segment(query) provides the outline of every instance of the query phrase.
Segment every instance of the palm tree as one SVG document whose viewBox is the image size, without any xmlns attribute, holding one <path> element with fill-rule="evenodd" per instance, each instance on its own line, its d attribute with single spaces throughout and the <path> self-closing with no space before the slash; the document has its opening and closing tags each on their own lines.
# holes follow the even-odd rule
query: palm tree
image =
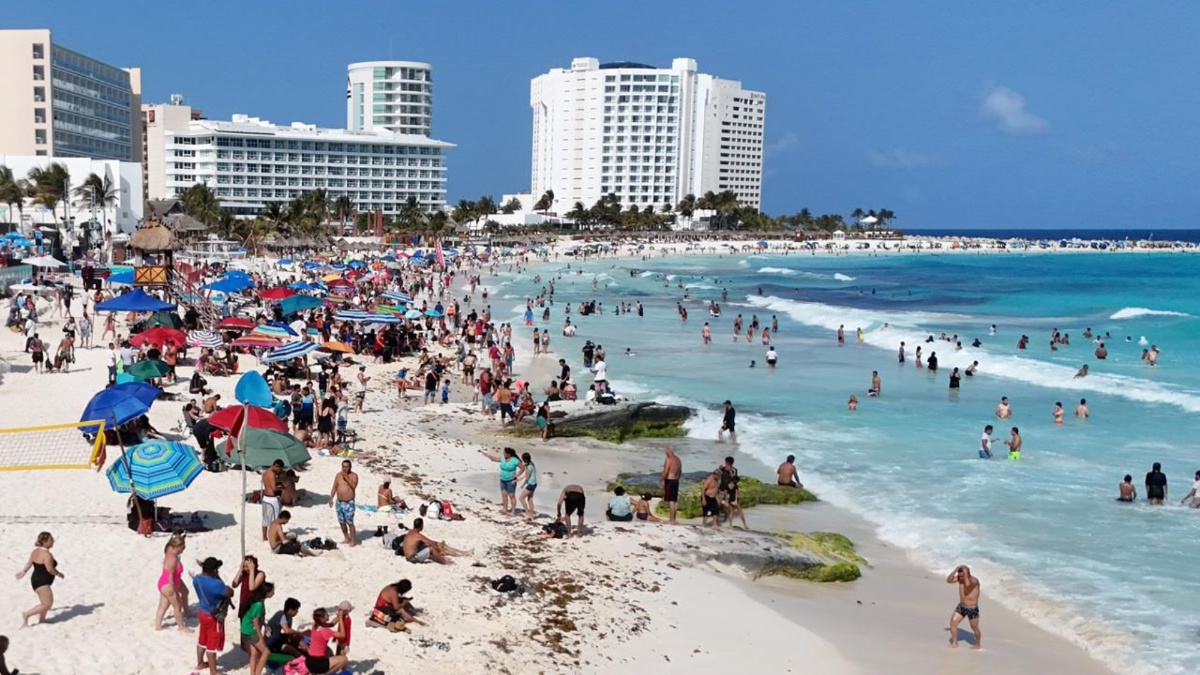
<svg viewBox="0 0 1200 675">
<path fill-rule="evenodd" d="M 306 210 L 318 226 L 327 225 L 328 223 L 330 207 L 330 201 L 327 190 L 323 188 L 318 188 L 301 194 L 301 198 L 304 202 Z"/>
<path fill-rule="evenodd" d="M 590 214 L 588 210 L 581 201 L 577 201 L 572 209 L 566 216 L 574 221 L 577 227 L 581 228 L 589 224 L 590 218 Z"/>
<path fill-rule="evenodd" d="M 204 184 L 197 183 L 184 190 L 178 197 L 183 203 L 185 213 L 211 228 L 221 216 L 222 211 L 219 200 L 213 190 Z"/>
<path fill-rule="evenodd" d="M 885 208 L 880 208 L 876 214 L 880 224 L 887 228 L 890 221 L 896 218 L 896 214 L 892 210 Z"/>
<path fill-rule="evenodd" d="M 41 205 L 51 211 L 53 219 L 57 222 L 57 216 L 55 209 L 59 202 L 67 201 L 69 194 L 70 175 L 66 165 L 56 162 L 43 167 L 35 167 L 29 171 L 27 181 L 27 193 L 32 199 L 33 203 Z"/>
<path fill-rule="evenodd" d="M 507 214 L 511 214 L 521 210 L 521 203 L 517 198 L 513 197 L 501 207 L 501 213 Z"/>
<path fill-rule="evenodd" d="M 488 195 L 484 195 L 480 199 L 476 201 L 476 206 L 479 217 L 488 216 L 497 213 L 498 211 L 497 205 L 492 197 Z"/>
<path fill-rule="evenodd" d="M 332 206 L 333 211 L 339 220 L 339 224 L 340 234 L 345 234 L 346 219 L 352 217 L 355 209 L 353 202 L 348 195 L 342 195 L 334 200 Z"/>
<path fill-rule="evenodd" d="M 286 209 L 282 203 L 273 201 L 265 203 L 263 208 L 260 212 L 260 215 L 266 222 L 271 229 L 278 229 L 283 223 L 287 215 Z"/>
<path fill-rule="evenodd" d="M 397 223 L 403 230 L 408 231 L 415 230 L 423 224 L 428 222 L 425 212 L 416 197 L 410 196 L 401 207 L 397 216 Z"/>
<path fill-rule="evenodd" d="M 115 205 L 119 195 L 119 191 L 107 174 L 103 177 L 93 172 L 75 190 L 76 197 L 83 203 L 88 203 L 94 208 L 99 205 L 101 212 L 101 228 L 106 227 L 107 221 L 108 207 Z"/>
<path fill-rule="evenodd" d="M 539 212 L 545 212 L 552 208 L 555 197 L 553 190 L 547 190 L 534 205 L 534 211 Z"/>
<path fill-rule="evenodd" d="M 454 220 L 461 224 L 472 222 L 478 217 L 477 207 L 476 202 L 464 199 L 461 199 L 452 211 L 452 216 Z"/>
<path fill-rule="evenodd" d="M 219 209 L 214 220 L 215 229 L 219 235 L 224 239 L 233 239 L 236 235 L 239 226 L 239 222 L 232 212 L 226 209 Z"/>
<path fill-rule="evenodd" d="M 15 178 L 11 168 L 4 166 L 0 166 L 0 202 L 9 205 L 10 209 L 15 207 L 19 214 L 17 221 L 18 226 L 23 217 L 23 206 L 27 191 L 23 180 Z"/>
</svg>

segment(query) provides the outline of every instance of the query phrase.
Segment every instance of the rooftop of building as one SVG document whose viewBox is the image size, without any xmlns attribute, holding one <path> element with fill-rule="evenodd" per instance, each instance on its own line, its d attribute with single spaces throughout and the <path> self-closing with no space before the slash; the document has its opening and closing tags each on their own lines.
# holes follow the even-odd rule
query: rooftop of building
<svg viewBox="0 0 1200 675">
<path fill-rule="evenodd" d="M 613 62 L 603 63 L 599 65 L 599 69 L 603 70 L 612 69 L 657 69 L 657 67 L 650 65 L 629 61 L 617 61 Z"/>
<path fill-rule="evenodd" d="M 383 61 L 354 62 L 347 65 L 348 70 L 367 68 L 383 67 L 388 68 L 416 68 L 428 70 L 433 70 L 432 64 L 425 62 L 421 62 L 401 60 L 389 60 Z"/>
<path fill-rule="evenodd" d="M 315 125 L 295 122 L 287 126 L 277 125 L 262 119 L 245 115 L 234 115 L 230 121 L 216 120 L 199 120 L 191 122 L 187 131 L 176 131 L 175 134 L 202 134 L 208 132 L 216 132 L 301 139 L 318 139 L 326 141 L 364 143 L 387 143 L 426 147 L 453 148 L 455 144 L 415 134 L 399 134 L 381 130 L 354 131 L 343 129 L 320 128 Z"/>
</svg>

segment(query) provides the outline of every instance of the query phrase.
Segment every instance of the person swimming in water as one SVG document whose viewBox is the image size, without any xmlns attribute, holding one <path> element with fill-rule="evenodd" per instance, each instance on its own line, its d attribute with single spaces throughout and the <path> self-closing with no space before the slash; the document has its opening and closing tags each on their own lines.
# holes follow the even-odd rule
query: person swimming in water
<svg viewBox="0 0 1200 675">
<path fill-rule="evenodd" d="M 1011 428 L 1011 439 L 1003 441 L 1009 448 L 1008 459 L 1016 461 L 1021 459 L 1021 449 L 1023 441 L 1019 433 L 1019 429 L 1015 426 Z"/>
<path fill-rule="evenodd" d="M 1089 367 L 1087 364 L 1083 364 L 1081 368 L 1077 372 L 1074 377 L 1074 379 L 1079 379 L 1088 376 Z"/>
<path fill-rule="evenodd" d="M 1118 485 L 1119 495 L 1116 501 L 1121 502 L 1127 502 L 1131 503 L 1135 501 L 1137 497 L 1137 492 L 1135 487 L 1132 483 L 1132 476 L 1128 474 L 1124 476 L 1123 482 Z"/>
<path fill-rule="evenodd" d="M 1056 402 L 1053 409 L 1053 417 L 1055 425 L 1063 425 L 1064 412 L 1063 407 L 1061 402 Z"/>
</svg>

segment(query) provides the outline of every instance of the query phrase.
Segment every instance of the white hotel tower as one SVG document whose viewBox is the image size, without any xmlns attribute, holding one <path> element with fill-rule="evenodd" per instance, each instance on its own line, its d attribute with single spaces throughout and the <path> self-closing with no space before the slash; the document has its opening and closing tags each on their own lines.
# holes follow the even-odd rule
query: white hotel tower
<svg viewBox="0 0 1200 675">
<path fill-rule="evenodd" d="M 347 129 L 355 131 L 389 131 L 397 134 L 431 136 L 432 104 L 432 65 L 428 63 L 404 61 L 355 62 L 348 66 L 347 89 Z"/>
<path fill-rule="evenodd" d="M 675 58 L 668 70 L 627 62 L 601 64 L 596 58 L 575 58 L 569 69 L 554 69 L 531 81 L 531 105 L 533 109 L 532 164 L 532 194 L 535 198 L 550 189 L 555 193 L 554 211 L 565 213 L 580 201 L 588 208 L 608 192 L 618 195 L 623 207 L 673 206 L 690 192 L 698 197 L 709 191 L 733 190 L 744 205 L 760 207 L 765 106 L 765 93 L 742 90 L 741 83 L 698 73 L 695 59 Z"/>
</svg>

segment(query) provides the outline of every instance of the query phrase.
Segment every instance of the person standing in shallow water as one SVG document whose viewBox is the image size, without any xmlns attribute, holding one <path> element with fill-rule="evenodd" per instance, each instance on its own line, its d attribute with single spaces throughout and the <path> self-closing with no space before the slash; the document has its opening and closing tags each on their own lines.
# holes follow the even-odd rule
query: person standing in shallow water
<svg viewBox="0 0 1200 675">
<path fill-rule="evenodd" d="M 1152 464 L 1152 470 L 1146 474 L 1145 481 L 1146 494 L 1148 502 L 1152 505 L 1162 505 L 1167 498 L 1167 477 L 1161 470 L 1161 465 L 1158 461 Z"/>
<path fill-rule="evenodd" d="M 958 627 L 963 619 L 967 619 L 974 635 L 974 644 L 972 648 L 976 650 L 981 649 L 982 634 L 979 625 L 979 619 L 980 613 L 978 605 L 980 593 L 980 581 L 972 576 L 968 566 L 960 564 L 946 579 L 948 584 L 958 584 L 959 596 L 959 601 L 950 618 L 950 635 L 949 646 L 955 649 L 958 645 Z"/>
</svg>

